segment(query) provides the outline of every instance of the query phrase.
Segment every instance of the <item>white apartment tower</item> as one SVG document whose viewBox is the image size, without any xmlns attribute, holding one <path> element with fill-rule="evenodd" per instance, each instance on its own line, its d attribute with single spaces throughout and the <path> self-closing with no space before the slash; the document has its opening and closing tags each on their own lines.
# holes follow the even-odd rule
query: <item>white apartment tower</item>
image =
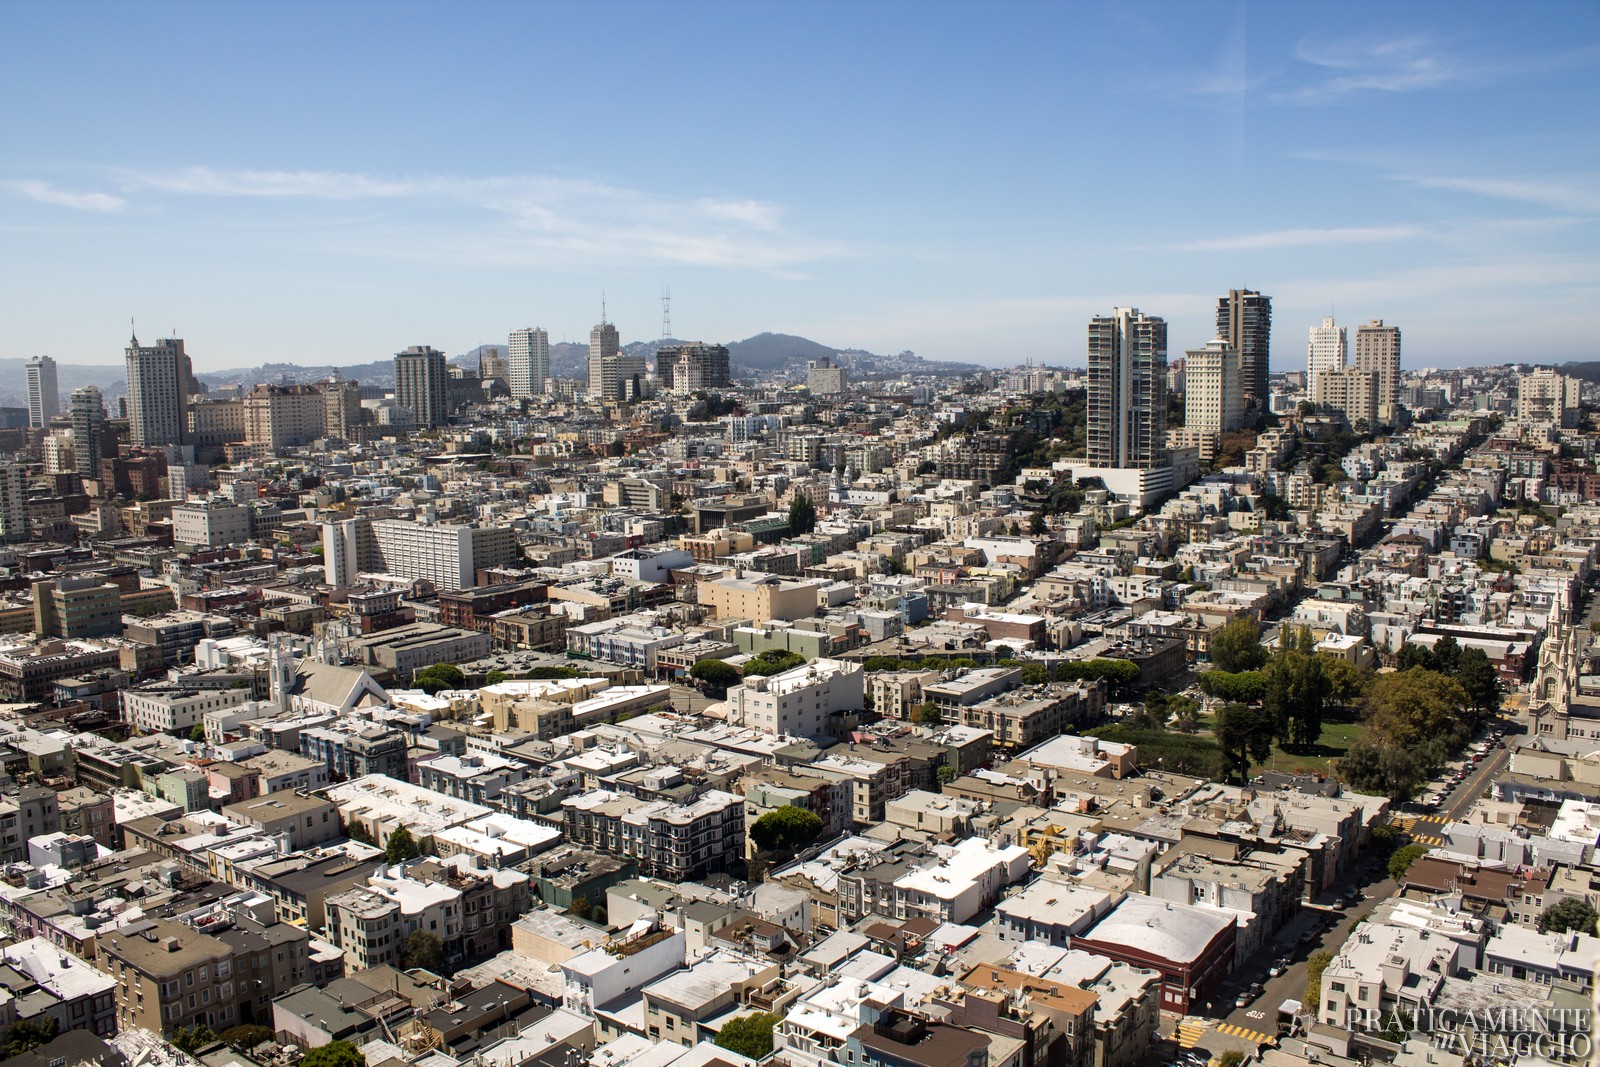
<svg viewBox="0 0 1600 1067">
<path fill-rule="evenodd" d="M 181 338 L 160 339 L 153 346 L 140 346 L 135 335 L 126 350 L 127 388 L 127 404 L 129 420 L 129 442 L 134 448 L 184 444 L 192 377 L 192 368 Z"/>
<path fill-rule="evenodd" d="M 1167 384 L 1166 320 L 1147 315 L 1135 308 L 1115 308 L 1111 315 L 1092 318 L 1088 328 L 1087 457 L 1091 467 L 1153 469 L 1167 466 L 1166 435 Z"/>
<path fill-rule="evenodd" d="M 591 330 L 588 364 L 589 392 L 592 399 L 628 400 L 638 397 L 646 372 L 645 357 L 625 354 L 621 350 L 618 332 L 613 324 L 603 321 Z"/>
<path fill-rule="evenodd" d="M 1307 397 L 1315 395 L 1319 374 L 1341 370 L 1347 365 L 1347 332 L 1345 327 L 1337 326 L 1333 317 L 1327 317 L 1322 320 L 1321 326 L 1310 327 L 1309 334 L 1307 372 Z"/>
<path fill-rule="evenodd" d="M 1245 406 L 1239 351 L 1223 339 L 1215 339 L 1200 349 L 1186 351 L 1185 357 L 1185 429 L 1210 434 L 1228 433 L 1240 429 L 1244 422 Z"/>
<path fill-rule="evenodd" d="M 547 330 L 531 327 L 511 331 L 508 342 L 508 357 L 509 389 L 512 397 L 523 398 L 544 394 L 550 372 L 550 352 Z"/>
<path fill-rule="evenodd" d="M 46 355 L 32 358 L 26 364 L 26 376 L 29 418 L 29 427 L 36 428 L 47 426 L 51 418 L 60 413 L 56 362 Z"/>
<path fill-rule="evenodd" d="M 1378 421 L 1393 426 L 1399 411 L 1399 390 L 1401 375 L 1401 332 L 1398 327 L 1385 325 L 1380 318 L 1357 328 L 1353 363 L 1354 369 L 1375 374 L 1378 380 Z"/>
</svg>

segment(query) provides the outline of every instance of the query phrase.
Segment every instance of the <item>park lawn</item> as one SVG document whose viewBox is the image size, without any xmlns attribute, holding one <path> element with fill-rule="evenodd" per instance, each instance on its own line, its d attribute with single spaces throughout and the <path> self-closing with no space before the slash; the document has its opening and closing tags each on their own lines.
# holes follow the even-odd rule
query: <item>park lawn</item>
<svg viewBox="0 0 1600 1067">
<path fill-rule="evenodd" d="M 1342 756 L 1364 729 L 1358 721 L 1329 720 L 1324 721 L 1317 745 L 1312 753 L 1294 753 L 1283 750 L 1276 742 L 1273 749 L 1273 757 L 1264 768 L 1288 772 L 1303 772 L 1327 774 L 1330 762 Z M 1254 768 L 1253 773 L 1263 768 Z"/>
</svg>

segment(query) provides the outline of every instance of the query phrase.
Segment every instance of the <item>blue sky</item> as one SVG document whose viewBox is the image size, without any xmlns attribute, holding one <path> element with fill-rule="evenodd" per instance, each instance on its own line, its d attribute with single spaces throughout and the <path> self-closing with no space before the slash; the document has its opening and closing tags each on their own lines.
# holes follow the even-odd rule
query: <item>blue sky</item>
<svg viewBox="0 0 1600 1067">
<path fill-rule="evenodd" d="M 1379 317 L 1403 327 L 1407 367 L 1596 358 L 1600 319 L 1600 4 L 588 3 L 12 3 L 0 5 L 0 242 L 0 357 L 48 353 L 65 362 L 119 363 L 130 316 L 147 337 L 178 330 L 203 370 L 275 361 L 360 364 L 422 342 L 456 353 L 528 324 L 583 340 L 605 300 L 624 341 L 660 336 L 662 290 L 670 286 L 675 335 L 724 342 L 770 329 L 832 344 L 988 363 L 1082 364 L 1086 318 L 1121 303 L 1167 317 L 1173 357 L 1212 338 L 1215 296 L 1231 287 L 1255 287 L 1275 297 L 1274 369 L 1303 368 L 1306 330 L 1330 312 L 1349 325 Z"/>
</svg>

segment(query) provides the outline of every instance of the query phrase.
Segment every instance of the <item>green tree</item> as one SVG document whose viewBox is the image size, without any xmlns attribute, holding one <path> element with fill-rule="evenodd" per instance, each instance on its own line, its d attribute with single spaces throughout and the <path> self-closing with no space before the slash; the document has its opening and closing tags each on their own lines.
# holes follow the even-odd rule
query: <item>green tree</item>
<svg viewBox="0 0 1600 1067">
<path fill-rule="evenodd" d="M 816 525 L 816 511 L 815 506 L 806 494 L 797 492 L 789 508 L 788 517 L 790 532 L 794 537 L 812 532 Z"/>
<path fill-rule="evenodd" d="M 767 1012 L 757 1012 L 748 1015 L 738 1016 L 727 1021 L 718 1032 L 714 1042 L 717 1046 L 760 1061 L 773 1052 L 773 1031 L 782 1016 Z"/>
<path fill-rule="evenodd" d="M 1359 705 L 1364 698 L 1369 679 L 1367 674 L 1342 657 L 1331 653 L 1319 653 L 1323 676 L 1328 685 L 1327 701 L 1334 706 L 1347 709 Z"/>
<path fill-rule="evenodd" d="M 1415 844 L 1409 844 L 1397 849 L 1390 857 L 1388 865 L 1388 871 L 1391 878 L 1397 882 L 1402 881 L 1413 863 L 1419 858 L 1427 854 L 1429 850 L 1426 846 Z"/>
<path fill-rule="evenodd" d="M 738 670 L 720 659 L 708 658 L 694 662 L 689 671 L 690 677 L 700 682 L 709 689 L 724 690 L 738 683 L 741 677 Z"/>
<path fill-rule="evenodd" d="M 438 936 L 428 931 L 419 929 L 407 936 L 401 944 L 399 952 L 402 969 L 409 970 L 419 968 L 438 974 L 442 974 L 445 962 L 445 956 L 443 943 Z"/>
<path fill-rule="evenodd" d="M 802 665 L 806 662 L 805 657 L 797 653 L 780 649 L 768 649 L 744 664 L 743 673 L 746 677 L 778 674 Z"/>
<path fill-rule="evenodd" d="M 335 1040 L 306 1052 L 301 1062 L 301 1067 L 366 1067 L 366 1057 L 355 1045 L 343 1040 Z"/>
<path fill-rule="evenodd" d="M 1471 726 L 1462 720 L 1470 702 L 1458 681 L 1419 666 L 1376 677 L 1367 696 L 1367 723 L 1369 736 L 1400 748 L 1414 748 L 1433 738 L 1445 738 L 1449 744 L 1457 744 Z"/>
<path fill-rule="evenodd" d="M 1239 704 L 1227 704 L 1218 712 L 1213 725 L 1213 734 L 1231 768 L 1241 781 L 1246 780 L 1251 762 L 1262 763 L 1270 758 L 1275 724 L 1268 712 Z"/>
<path fill-rule="evenodd" d="M 1443 675 L 1454 675 L 1458 669 L 1462 651 L 1454 636 L 1446 635 L 1438 640 L 1435 644 L 1432 651 L 1434 662 L 1434 669 Z"/>
<path fill-rule="evenodd" d="M 5 1031 L 4 1044 L 0 1048 L 0 1055 L 6 1058 L 21 1054 L 48 1043 L 58 1035 L 59 1027 L 58 1021 L 53 1016 L 43 1016 L 36 1019 L 17 1021 Z"/>
<path fill-rule="evenodd" d="M 1260 639 L 1260 628 L 1253 620 L 1245 616 L 1236 616 L 1210 638 L 1209 653 L 1213 667 L 1217 670 L 1232 673 L 1259 669 L 1267 663 L 1268 655 Z"/>
<path fill-rule="evenodd" d="M 496 685 L 507 681 L 509 676 L 505 672 L 497 670 L 490 670 L 485 676 L 485 685 Z"/>
<path fill-rule="evenodd" d="M 175 1031 L 171 1041 L 173 1046 L 183 1052 L 192 1055 L 202 1048 L 216 1041 L 218 1036 L 208 1027 L 201 1023 L 181 1028 Z"/>
<path fill-rule="evenodd" d="M 943 713 L 936 703 L 929 701 L 920 705 L 913 710 L 910 717 L 914 724 L 935 726 L 943 723 Z"/>
<path fill-rule="evenodd" d="M 1262 702 L 1266 694 L 1266 678 L 1262 671 L 1257 670 L 1234 673 L 1214 670 L 1200 673 L 1197 678 L 1200 689 L 1205 694 L 1228 702 L 1254 704 Z"/>
<path fill-rule="evenodd" d="M 206 738 L 204 725 L 198 723 L 194 725 L 189 734 L 189 740 L 198 743 L 204 742 Z"/>
<path fill-rule="evenodd" d="M 791 852 L 816 840 L 825 828 L 820 816 L 809 810 L 791 805 L 784 805 L 764 814 L 751 823 L 749 830 L 750 839 L 764 852 Z"/>
<path fill-rule="evenodd" d="M 1462 650 L 1456 672 L 1456 681 L 1460 684 L 1480 716 L 1488 716 L 1498 711 L 1501 701 L 1501 683 L 1497 672 L 1484 651 L 1476 647 L 1469 647 Z"/>
<path fill-rule="evenodd" d="M 1323 660 L 1314 653 L 1315 639 L 1308 627 L 1301 627 L 1295 635 L 1283 635 L 1276 653 L 1264 671 L 1266 689 L 1263 700 L 1265 709 L 1273 718 L 1278 738 L 1302 750 L 1308 750 L 1319 739 L 1329 685 L 1323 672 Z"/>
<path fill-rule="evenodd" d="M 388 864 L 397 864 L 415 858 L 421 854 L 421 849 L 408 829 L 402 824 L 388 837 L 385 847 L 385 859 Z"/>
<path fill-rule="evenodd" d="M 446 663 L 439 663 L 417 670 L 413 676 L 413 685 L 432 695 L 444 690 L 462 688 L 465 684 L 465 677 L 462 671 L 454 665 Z"/>
<path fill-rule="evenodd" d="M 580 920 L 589 920 L 592 915 L 593 908 L 587 896 L 581 894 L 574 897 L 567 912 Z"/>
<path fill-rule="evenodd" d="M 346 825 L 345 831 L 347 836 L 350 840 L 369 845 L 377 845 L 372 835 L 361 823 L 351 822 Z"/>
<path fill-rule="evenodd" d="M 270 1027 L 246 1024 L 225 1029 L 218 1036 L 220 1040 L 241 1051 L 247 1052 L 255 1046 L 274 1039 L 274 1032 Z"/>
<path fill-rule="evenodd" d="M 1544 910 L 1538 921 L 1538 928 L 1541 933 L 1564 933 L 1575 931 L 1592 936 L 1596 933 L 1597 912 L 1595 908 L 1584 898 L 1568 897 Z"/>
<path fill-rule="evenodd" d="M 1244 1054 L 1236 1049 L 1228 1049 L 1221 1054 L 1217 1061 L 1217 1067 L 1240 1067 L 1244 1062 Z"/>
<path fill-rule="evenodd" d="M 1358 792 L 1388 797 L 1392 802 L 1399 803 L 1410 800 L 1427 776 L 1427 769 L 1415 751 L 1362 738 L 1352 743 L 1336 764 L 1336 773 L 1350 788 Z"/>
<path fill-rule="evenodd" d="M 1435 669 L 1435 661 L 1432 651 L 1424 645 L 1407 643 L 1402 646 L 1397 655 L 1396 665 L 1398 670 L 1405 671 L 1415 667 L 1419 667 L 1429 670 Z"/>
<path fill-rule="evenodd" d="M 1314 1012 L 1320 1010 L 1322 995 L 1322 981 L 1324 972 L 1333 961 L 1333 956 L 1330 952 L 1318 950 L 1308 957 L 1306 965 L 1306 985 L 1303 1003 L 1306 1009 Z"/>
<path fill-rule="evenodd" d="M 1037 535 L 1042 535 L 1048 531 L 1048 526 L 1043 512 L 1035 511 L 1031 516 L 1029 526 L 1030 533 Z"/>
<path fill-rule="evenodd" d="M 940 785 L 944 785 L 954 781 L 958 776 L 956 768 L 948 763 L 941 763 L 936 770 L 936 779 Z"/>
</svg>

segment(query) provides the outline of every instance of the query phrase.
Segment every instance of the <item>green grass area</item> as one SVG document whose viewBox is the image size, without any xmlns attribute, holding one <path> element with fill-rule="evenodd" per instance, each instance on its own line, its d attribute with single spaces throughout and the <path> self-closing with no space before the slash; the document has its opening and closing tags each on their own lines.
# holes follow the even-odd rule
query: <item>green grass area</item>
<svg viewBox="0 0 1600 1067">
<path fill-rule="evenodd" d="M 1325 721 L 1315 749 L 1309 753 L 1286 752 L 1280 745 L 1274 744 L 1273 759 L 1268 761 L 1266 768 L 1282 771 L 1327 774 L 1330 762 L 1342 756 L 1364 729 L 1357 721 Z"/>
</svg>

